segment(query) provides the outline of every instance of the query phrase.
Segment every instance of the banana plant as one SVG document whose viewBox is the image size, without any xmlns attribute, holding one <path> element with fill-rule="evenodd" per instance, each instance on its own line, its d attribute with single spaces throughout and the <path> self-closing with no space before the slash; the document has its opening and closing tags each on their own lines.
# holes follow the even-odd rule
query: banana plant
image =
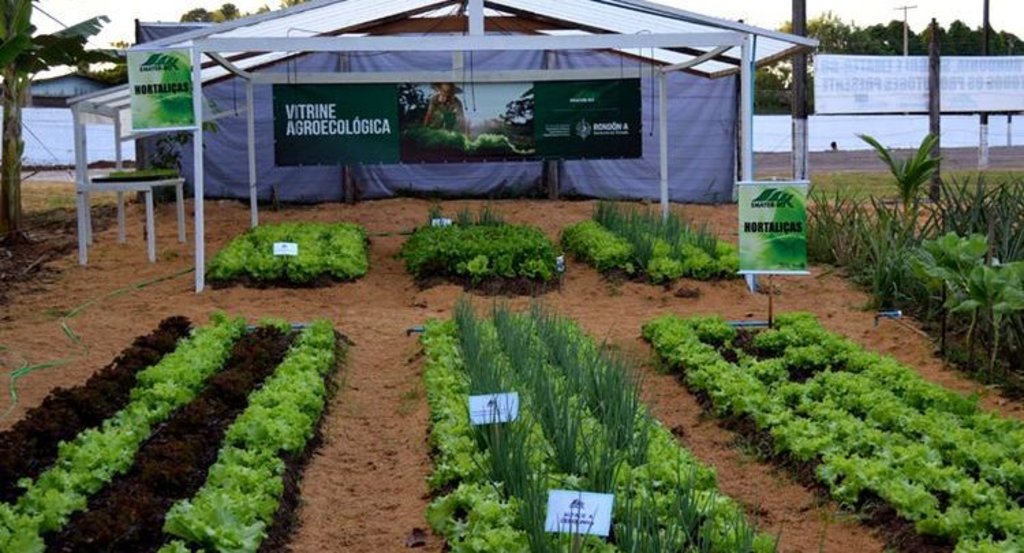
<svg viewBox="0 0 1024 553">
<path fill-rule="evenodd" d="M 109 61 L 117 59 L 109 51 L 85 50 L 87 39 L 97 34 L 109 19 L 104 16 L 89 19 L 52 34 L 36 34 L 36 29 L 31 22 L 34 0 L 0 0 L 0 72 L 4 86 L 0 106 L 3 110 L 3 134 L 0 167 L 0 237 L 8 233 L 16 239 L 20 237 L 22 222 L 20 190 L 21 186 L 21 160 L 24 148 L 22 136 L 22 107 L 34 75 L 49 68 Z"/>
</svg>

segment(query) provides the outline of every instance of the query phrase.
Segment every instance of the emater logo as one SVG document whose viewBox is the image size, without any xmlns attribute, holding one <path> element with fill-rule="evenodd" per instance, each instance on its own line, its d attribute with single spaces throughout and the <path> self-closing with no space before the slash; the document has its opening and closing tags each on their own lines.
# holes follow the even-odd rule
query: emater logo
<svg viewBox="0 0 1024 553">
<path fill-rule="evenodd" d="M 148 58 L 139 68 L 140 72 L 159 71 L 175 71 L 180 69 L 179 64 L 179 59 L 174 56 L 166 54 L 155 53 Z"/>
<path fill-rule="evenodd" d="M 767 188 L 756 198 L 751 201 L 751 208 L 793 208 L 793 194 L 787 191 L 771 188 Z"/>
</svg>

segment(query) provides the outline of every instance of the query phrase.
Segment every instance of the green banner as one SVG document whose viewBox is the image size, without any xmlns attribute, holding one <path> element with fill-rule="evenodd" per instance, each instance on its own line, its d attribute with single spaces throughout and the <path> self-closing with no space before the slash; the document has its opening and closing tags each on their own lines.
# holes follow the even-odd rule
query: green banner
<svg viewBox="0 0 1024 553">
<path fill-rule="evenodd" d="M 459 84 L 448 82 L 424 84 L 409 83 L 398 85 L 398 96 L 401 132 L 401 161 L 405 163 L 428 162 L 494 161 L 536 159 L 534 132 L 534 83 L 507 83 Z"/>
<path fill-rule="evenodd" d="M 127 57 L 132 123 L 133 131 L 180 129 L 191 129 L 195 127 L 195 118 L 193 102 L 191 52 L 187 48 L 177 50 L 145 51 L 128 51 Z"/>
<path fill-rule="evenodd" d="M 536 105 L 535 127 L 537 150 L 540 157 L 561 159 L 636 158 L 642 155 L 640 79 L 621 79 L 619 80 L 561 81 L 542 82 L 535 85 Z"/>
<path fill-rule="evenodd" d="M 359 85 L 275 85 L 274 90 L 274 120 L 276 164 L 283 165 L 369 163 L 401 163 L 618 158 L 641 157 L 641 87 L 638 79 L 572 82 L 522 82 L 466 84 L 448 82 Z"/>
<path fill-rule="evenodd" d="M 753 274 L 807 274 L 806 231 L 806 202 L 808 182 L 774 182 L 752 183 L 739 183 L 739 229 L 740 273 Z"/>
<path fill-rule="evenodd" d="M 275 157 L 277 165 L 333 165 L 351 163 L 393 163 L 399 161 L 399 145 L 398 104 L 396 86 L 389 84 L 363 84 L 351 85 L 317 84 L 313 85 L 274 85 L 273 90 Z"/>
</svg>

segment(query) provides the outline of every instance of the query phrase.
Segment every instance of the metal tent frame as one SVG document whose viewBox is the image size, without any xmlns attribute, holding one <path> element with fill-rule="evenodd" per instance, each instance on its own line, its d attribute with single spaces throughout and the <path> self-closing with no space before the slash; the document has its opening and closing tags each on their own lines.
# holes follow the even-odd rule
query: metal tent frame
<svg viewBox="0 0 1024 553">
<path fill-rule="evenodd" d="M 457 80 L 463 52 L 510 50 L 549 51 L 608 50 L 643 59 L 658 66 L 660 202 L 663 214 L 669 211 L 668 173 L 667 75 L 680 70 L 713 78 L 740 73 L 739 181 L 753 180 L 753 110 L 754 72 L 758 64 L 767 64 L 817 47 L 815 40 L 705 16 L 641 0 L 315 0 L 299 6 L 211 26 L 131 48 L 138 51 L 188 47 L 192 52 L 194 106 L 197 122 L 193 134 L 194 164 L 195 291 L 200 292 L 205 288 L 205 245 L 203 126 L 205 117 L 202 85 L 233 77 L 245 79 L 249 168 L 251 226 L 258 226 L 253 86 L 284 82 L 326 83 L 331 82 L 359 83 L 430 82 Z M 300 55 L 319 52 L 453 52 L 452 70 L 439 72 L 261 74 L 258 69 Z M 88 113 L 113 120 L 118 141 L 136 138 L 122 133 L 131 101 L 127 85 L 74 99 L 71 106 L 75 115 L 77 185 L 81 191 L 87 184 L 84 123 Z M 475 82 L 605 79 L 621 77 L 620 69 L 518 70 L 475 73 Z M 431 17 L 462 33 L 437 36 L 393 36 L 397 32 Z M 88 224 L 88 195 L 79 204 L 79 260 L 84 266 L 91 233 Z M 487 34 L 501 20 L 514 22 L 523 34 Z M 457 7 L 458 16 L 444 16 L 443 9 Z"/>
</svg>

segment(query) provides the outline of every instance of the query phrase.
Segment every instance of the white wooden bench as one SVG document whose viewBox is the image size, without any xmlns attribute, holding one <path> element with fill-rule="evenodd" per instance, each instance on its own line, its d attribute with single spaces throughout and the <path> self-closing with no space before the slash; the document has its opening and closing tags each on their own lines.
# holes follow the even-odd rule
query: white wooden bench
<svg viewBox="0 0 1024 553">
<path fill-rule="evenodd" d="M 93 243 L 90 192 L 116 192 L 117 201 L 118 243 L 126 242 L 124 196 L 125 192 L 137 192 L 142 194 L 145 205 L 146 223 L 147 251 L 149 262 L 156 262 L 155 232 L 153 190 L 156 188 L 173 186 L 175 190 L 179 242 L 184 243 L 186 239 L 185 230 L 185 210 L 183 192 L 184 179 L 179 177 L 130 180 L 99 177 L 90 179 L 86 188 L 77 190 L 78 198 L 77 204 L 79 211 L 78 215 L 80 221 L 84 220 L 85 236 L 80 236 L 80 240 L 90 245 Z M 85 251 L 84 244 L 80 244 L 80 251 Z"/>
</svg>

